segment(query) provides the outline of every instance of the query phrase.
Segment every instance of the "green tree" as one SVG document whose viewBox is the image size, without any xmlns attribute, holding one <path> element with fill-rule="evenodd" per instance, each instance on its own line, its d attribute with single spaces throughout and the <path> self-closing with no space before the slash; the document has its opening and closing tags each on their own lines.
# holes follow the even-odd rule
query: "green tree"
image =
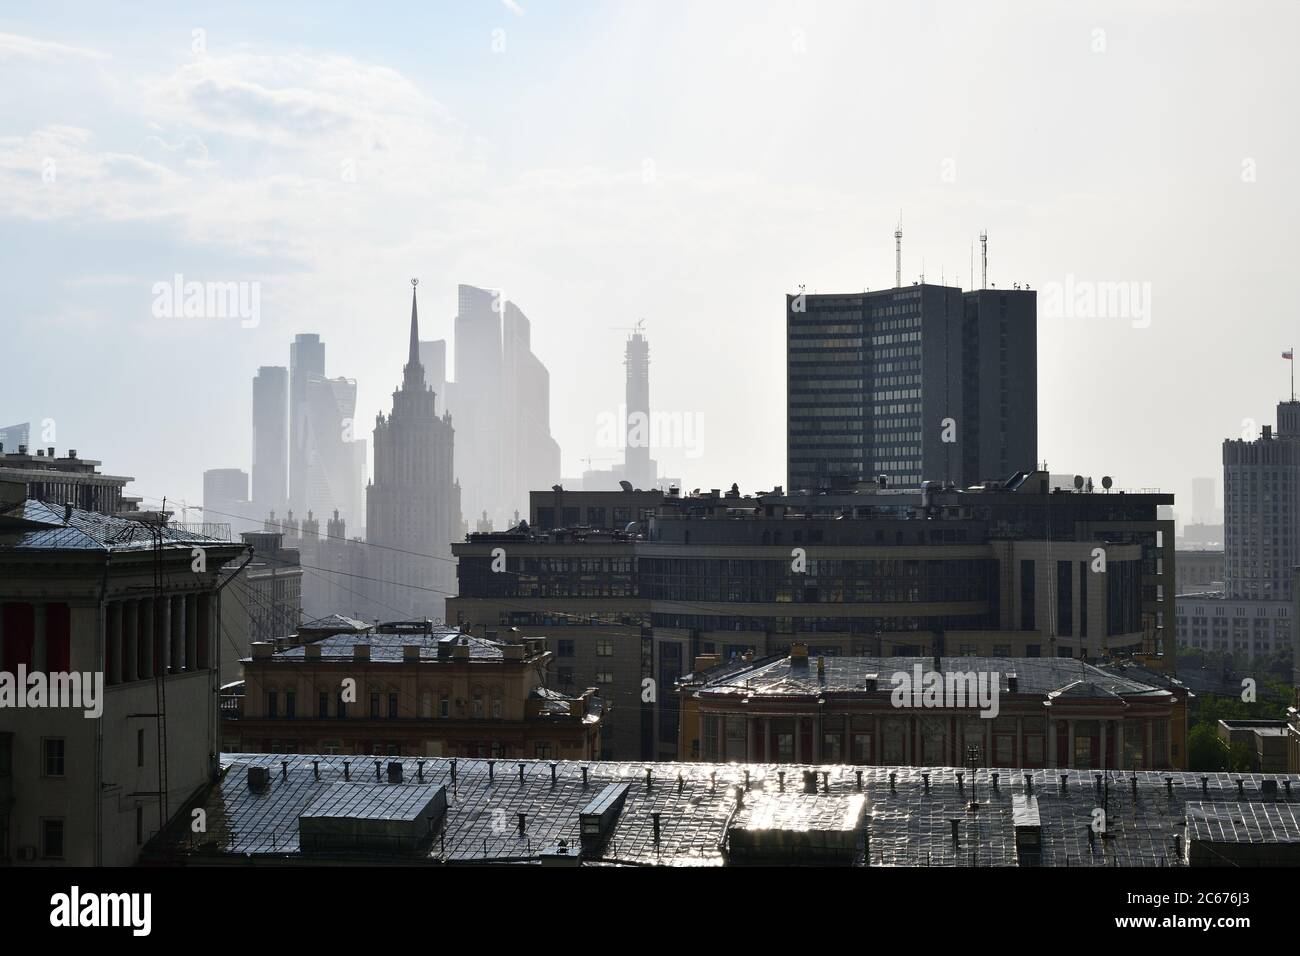
<svg viewBox="0 0 1300 956">
<path fill-rule="evenodd" d="M 1224 771 L 1230 768 L 1231 752 L 1226 743 L 1219 737 L 1213 724 L 1199 723 L 1189 731 L 1187 746 L 1188 766 L 1191 771 Z"/>
</svg>

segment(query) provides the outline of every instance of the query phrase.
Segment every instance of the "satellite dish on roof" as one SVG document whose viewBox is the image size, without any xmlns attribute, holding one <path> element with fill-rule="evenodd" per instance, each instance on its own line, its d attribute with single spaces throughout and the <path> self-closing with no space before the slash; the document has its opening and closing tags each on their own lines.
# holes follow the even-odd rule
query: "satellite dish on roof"
<svg viewBox="0 0 1300 956">
<path fill-rule="evenodd" d="M 1103 476 L 1101 483 L 1104 489 L 1108 491 L 1112 488 L 1113 484 L 1113 479 L 1109 476 Z"/>
<path fill-rule="evenodd" d="M 620 480 L 619 483 L 620 487 L 623 492 L 629 492 L 633 491 L 633 486 L 629 481 L 625 480 Z"/>
<path fill-rule="evenodd" d="M 1083 476 L 1079 475 L 1075 475 L 1073 479 L 1073 485 L 1076 490 L 1081 490 L 1084 485 L 1084 480 Z"/>
</svg>

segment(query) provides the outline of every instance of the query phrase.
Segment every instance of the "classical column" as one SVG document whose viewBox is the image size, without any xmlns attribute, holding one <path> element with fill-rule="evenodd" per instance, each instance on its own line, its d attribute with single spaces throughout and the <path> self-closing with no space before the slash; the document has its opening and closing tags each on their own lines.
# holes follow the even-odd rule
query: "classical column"
<svg viewBox="0 0 1300 956">
<path fill-rule="evenodd" d="M 124 639 L 125 671 L 122 678 L 125 681 L 134 681 L 139 679 L 138 667 L 139 663 L 139 600 L 133 599 L 124 602 Z"/>
<path fill-rule="evenodd" d="M 168 599 L 169 611 L 169 632 L 170 636 L 169 649 L 170 653 L 169 662 L 169 673 L 179 673 L 183 670 L 184 636 L 185 617 L 184 612 L 184 598 L 178 594 Z"/>
<path fill-rule="evenodd" d="M 1075 765 L 1075 718 L 1067 718 L 1068 741 L 1067 748 L 1067 761 L 1066 766 L 1072 769 Z"/>
<path fill-rule="evenodd" d="M 160 654 L 155 675 L 165 676 L 170 673 L 172 662 L 172 601 L 170 597 L 157 597 L 156 601 L 160 610 L 160 617 L 157 625 L 155 637 Z"/>
<path fill-rule="evenodd" d="M 31 671 L 45 671 L 47 658 L 46 628 L 47 620 L 45 603 L 33 601 L 34 636 Z"/>
<path fill-rule="evenodd" d="M 112 601 L 107 603 L 107 631 L 105 673 L 106 684 L 113 685 L 121 682 L 123 611 L 121 601 Z"/>
<path fill-rule="evenodd" d="M 154 637 L 156 609 L 154 599 L 146 598 L 140 601 L 139 619 L 140 623 L 140 667 L 138 675 L 141 679 L 151 679 L 155 672 L 155 648 Z"/>
<path fill-rule="evenodd" d="M 1057 736 L 1056 729 L 1056 720 L 1050 716 L 1047 721 L 1047 766 L 1052 767 L 1059 767 Z"/>
<path fill-rule="evenodd" d="M 183 597 L 185 620 L 184 646 L 185 656 L 184 662 L 186 671 L 197 671 L 199 664 L 197 656 L 198 612 L 197 594 L 189 593 Z"/>
<path fill-rule="evenodd" d="M 1122 770 L 1125 769 L 1124 719 L 1121 717 L 1115 721 L 1116 739 L 1116 769 Z"/>
</svg>

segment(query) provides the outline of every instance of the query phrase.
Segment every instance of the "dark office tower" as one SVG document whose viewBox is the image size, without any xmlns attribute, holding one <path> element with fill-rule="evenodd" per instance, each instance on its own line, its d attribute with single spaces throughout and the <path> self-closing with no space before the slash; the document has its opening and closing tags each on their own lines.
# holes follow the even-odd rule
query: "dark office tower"
<svg viewBox="0 0 1300 956">
<path fill-rule="evenodd" d="M 309 466 L 311 454 L 310 435 L 310 409 L 308 397 L 309 383 L 324 377 L 325 361 L 325 347 L 317 334 L 298 334 L 290 347 L 290 403 L 289 504 L 304 514 L 308 498 Z"/>
<path fill-rule="evenodd" d="M 990 479 L 1009 477 L 1012 473 L 1037 468 L 1036 294 L 1032 291 L 986 289 L 963 294 L 962 359 L 962 415 L 958 420 L 957 435 L 963 456 L 960 482 L 965 486 Z"/>
<path fill-rule="evenodd" d="M 416 618 L 423 617 L 442 618 L 444 596 L 455 593 L 455 574 L 449 546 L 460 530 L 460 492 L 455 480 L 453 456 L 454 433 L 449 415 L 436 415 L 434 391 L 426 384 L 419 354 L 417 307 L 413 291 L 408 357 L 401 387 L 393 393 L 392 414 L 377 416 L 374 432 L 374 479 L 367 489 L 367 542 L 380 546 L 369 549 L 370 582 L 366 588 L 377 605 L 371 616 Z"/>
<path fill-rule="evenodd" d="M 1034 292 L 989 290 L 962 294 L 961 289 L 923 284 L 871 293 L 787 296 L 787 480 L 791 490 L 829 486 L 840 480 L 873 480 L 883 475 L 892 486 L 916 487 L 924 480 L 952 482 L 965 486 L 1036 467 L 1036 308 Z"/>
<path fill-rule="evenodd" d="M 639 330 L 628 338 L 625 353 L 626 381 L 625 391 L 626 421 L 625 479 L 636 488 L 647 489 L 654 487 L 656 480 L 656 467 L 651 459 L 650 438 L 649 365 L 649 342 Z"/>
<path fill-rule="evenodd" d="M 1224 486 L 1224 567 L 1226 596 L 1230 599 L 1260 599 L 1286 601 L 1292 598 L 1292 569 L 1300 563 L 1300 420 L 1300 402 L 1290 401 L 1277 404 L 1277 431 L 1264 425 L 1261 437 L 1252 441 L 1226 439 L 1223 444 Z"/>
<path fill-rule="evenodd" d="M 253 381 L 253 398 L 252 501 L 254 517 L 264 517 L 273 510 L 283 514 L 287 509 L 288 452 L 289 448 L 288 428 L 289 414 L 288 398 L 289 374 L 285 367 L 260 367 Z"/>
</svg>

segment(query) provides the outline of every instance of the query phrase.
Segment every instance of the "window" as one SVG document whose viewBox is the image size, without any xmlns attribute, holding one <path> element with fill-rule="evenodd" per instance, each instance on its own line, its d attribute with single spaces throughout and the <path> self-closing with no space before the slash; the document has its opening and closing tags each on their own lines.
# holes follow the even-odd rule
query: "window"
<svg viewBox="0 0 1300 956">
<path fill-rule="evenodd" d="M 1059 635 L 1071 636 L 1073 632 L 1073 610 L 1072 575 L 1073 566 L 1071 561 L 1057 561 L 1057 631 Z"/>
<path fill-rule="evenodd" d="M 557 643 L 557 657 L 571 657 L 575 656 L 575 642 L 571 639 L 560 639 Z"/>
<path fill-rule="evenodd" d="M 1020 625 L 1020 630 L 1035 630 L 1035 566 L 1033 560 L 1021 560 L 1020 565 L 1021 571 L 1020 576 L 1021 580 L 1020 595 L 1021 604 Z"/>
<path fill-rule="evenodd" d="M 559 687 L 572 687 L 574 683 L 574 667 L 557 667 L 557 679 Z"/>
<path fill-rule="evenodd" d="M 397 719 L 399 714 L 398 707 L 398 694 L 391 691 L 388 695 L 388 715 L 389 719 Z"/>
<path fill-rule="evenodd" d="M 604 671 L 598 671 L 595 675 L 595 681 L 597 685 L 607 685 L 613 683 L 613 676 L 612 672 Z"/>
<path fill-rule="evenodd" d="M 336 701 L 336 716 L 339 718 L 346 718 L 347 714 L 347 704 L 342 695 L 342 689 L 340 691 Z"/>
<path fill-rule="evenodd" d="M 267 694 L 266 715 L 271 718 L 278 717 L 278 693 L 274 690 L 269 690 Z"/>
<path fill-rule="evenodd" d="M 551 743 L 539 741 L 535 743 L 535 756 L 538 758 L 549 758 L 551 755 Z"/>
<path fill-rule="evenodd" d="M 44 775 L 48 777 L 62 777 L 65 773 L 65 741 L 61 738 L 47 738 L 43 741 L 44 763 Z"/>
<path fill-rule="evenodd" d="M 473 718 L 480 718 L 483 716 L 484 706 L 483 692 L 481 688 L 475 688 L 472 694 L 472 709 L 471 713 Z"/>
<path fill-rule="evenodd" d="M 444 693 L 440 696 L 439 703 L 439 716 L 443 718 L 449 717 L 450 709 L 450 702 L 449 695 Z"/>
<path fill-rule="evenodd" d="M 318 696 L 318 716 L 323 719 L 328 717 L 328 694 L 325 692 L 320 692 Z"/>
<path fill-rule="evenodd" d="M 42 819 L 42 856 L 47 859 L 62 859 L 64 855 L 64 821 L 60 819 Z"/>
<path fill-rule="evenodd" d="M 600 657 L 609 657 L 614 655 L 614 643 L 612 639 L 599 639 L 596 643 L 596 654 Z"/>
<path fill-rule="evenodd" d="M 371 692 L 370 697 L 370 706 L 369 713 L 371 718 L 378 718 L 381 716 L 380 711 L 380 696 L 378 692 Z"/>
<path fill-rule="evenodd" d="M 285 695 L 285 717 L 292 718 L 296 717 L 296 690 L 286 690 Z"/>
<path fill-rule="evenodd" d="M 144 767 L 145 749 L 145 733 L 143 729 L 137 730 L 137 767 Z"/>
</svg>

